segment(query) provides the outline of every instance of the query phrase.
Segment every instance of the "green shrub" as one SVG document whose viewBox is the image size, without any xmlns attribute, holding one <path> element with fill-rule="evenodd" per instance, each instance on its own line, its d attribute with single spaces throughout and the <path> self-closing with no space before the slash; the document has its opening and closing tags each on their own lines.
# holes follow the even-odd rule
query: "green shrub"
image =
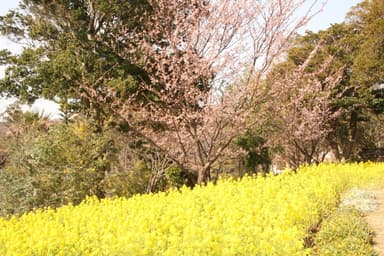
<svg viewBox="0 0 384 256">
<path fill-rule="evenodd" d="M 180 167 L 174 165 L 167 168 L 165 174 L 165 178 L 166 187 L 169 188 L 180 188 L 184 185 L 191 187 L 195 184 L 195 179 L 197 178 L 192 176 L 192 175 L 185 171 L 180 168 Z"/>
<path fill-rule="evenodd" d="M 86 121 L 80 121 L 73 124 L 57 124 L 50 127 L 47 131 L 33 130 L 26 132 L 12 143 L 9 150 L 9 162 L 4 169 L 0 171 L 0 189 L 4 192 L 1 197 L 0 206 L 2 214 L 22 213 L 33 209 L 50 206 L 55 208 L 68 203 L 78 204 L 87 196 L 95 196 L 102 198 L 106 196 L 105 183 L 105 178 L 109 171 L 112 159 L 115 153 L 113 142 L 109 137 L 103 134 L 93 132 L 91 127 Z"/>
<path fill-rule="evenodd" d="M 130 165 L 126 166 L 121 166 L 121 163 L 115 163 L 113 170 L 109 174 L 107 178 L 106 187 L 108 192 L 108 196 L 122 196 L 129 197 L 135 194 L 140 194 L 145 193 L 147 189 L 148 183 L 151 177 L 151 171 L 147 165 L 145 161 L 141 160 L 133 159 L 128 159 Z"/>
</svg>

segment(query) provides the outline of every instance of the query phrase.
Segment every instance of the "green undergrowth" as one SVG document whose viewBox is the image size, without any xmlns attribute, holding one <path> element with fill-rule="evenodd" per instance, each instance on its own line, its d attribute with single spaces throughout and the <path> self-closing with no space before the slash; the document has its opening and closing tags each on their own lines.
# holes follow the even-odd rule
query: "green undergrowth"
<svg viewBox="0 0 384 256">
<path fill-rule="evenodd" d="M 373 256 L 377 255 L 372 246 L 372 241 L 374 233 L 368 224 L 364 219 L 365 214 L 376 209 L 377 207 L 377 203 L 373 195 L 366 191 L 357 189 L 351 189 L 344 197 L 339 207 L 322 222 L 319 230 L 314 239 L 313 256 Z"/>
</svg>

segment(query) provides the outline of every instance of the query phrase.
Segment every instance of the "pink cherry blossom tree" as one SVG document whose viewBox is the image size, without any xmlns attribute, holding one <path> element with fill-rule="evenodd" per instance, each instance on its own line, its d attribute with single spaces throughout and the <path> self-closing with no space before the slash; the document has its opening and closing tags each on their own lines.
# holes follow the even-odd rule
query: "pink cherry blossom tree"
<svg viewBox="0 0 384 256">
<path fill-rule="evenodd" d="M 127 33 L 123 26 L 114 36 L 115 42 L 109 42 L 116 53 L 122 58 L 138 65 L 148 74 L 148 78 L 138 82 L 135 93 L 124 95 L 116 87 L 107 86 L 96 88 L 89 85 L 85 78 L 81 85 L 85 95 L 102 104 L 108 104 L 115 114 L 125 121 L 133 132 L 164 154 L 170 160 L 184 170 L 195 173 L 199 184 L 209 181 L 212 168 L 223 158 L 236 156 L 243 153 L 230 146 L 234 139 L 246 130 L 256 126 L 263 121 L 258 118 L 249 118 L 251 112 L 256 104 L 262 103 L 269 93 L 263 82 L 272 65 L 283 58 L 283 54 L 299 29 L 303 27 L 321 7 L 318 0 L 213 0 L 209 1 L 197 0 L 149 0 L 150 9 L 141 19 L 142 28 L 136 33 Z M 285 85 L 281 84 L 279 89 L 283 90 Z"/>
<path fill-rule="evenodd" d="M 285 150 L 284 154 L 289 166 L 296 168 L 305 163 L 309 164 L 322 162 L 329 152 L 328 137 L 333 130 L 333 124 L 342 112 L 334 110 L 330 100 L 338 95 L 332 95 L 335 91 L 334 89 L 342 79 L 345 67 L 337 69 L 332 69 L 331 65 L 333 60 L 332 56 L 325 57 L 318 69 L 313 72 L 306 71 L 314 57 L 322 47 L 321 41 L 309 55 L 303 64 L 294 69 L 290 68 L 284 69 L 280 68 L 281 72 L 278 77 L 272 78 L 272 83 L 274 95 L 278 100 L 274 105 L 275 117 L 280 124 L 280 130 L 276 135 L 274 143 L 282 145 Z"/>
</svg>

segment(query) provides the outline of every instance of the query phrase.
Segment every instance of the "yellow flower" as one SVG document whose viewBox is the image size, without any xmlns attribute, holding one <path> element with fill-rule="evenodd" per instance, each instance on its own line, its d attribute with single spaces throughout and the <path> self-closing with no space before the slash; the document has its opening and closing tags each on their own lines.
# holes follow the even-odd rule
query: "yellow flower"
<svg viewBox="0 0 384 256">
<path fill-rule="evenodd" d="M 308 255 L 308 249 L 304 248 L 303 242 L 307 232 L 336 206 L 342 193 L 353 186 L 378 185 L 384 181 L 384 164 L 366 163 L 368 164 L 322 165 L 312 167 L 306 166 L 299 169 L 297 174 L 264 178 L 246 177 L 239 181 L 229 180 L 221 180 L 215 185 L 211 184 L 205 187 L 197 187 L 193 190 L 184 188 L 163 193 L 135 196 L 129 199 L 121 198 L 99 200 L 93 197 L 76 206 L 67 205 L 56 210 L 40 210 L 7 220 L 0 218 L 0 255 L 8 256 L 17 255 L 195 255 Z M 64 173 L 70 173 L 71 169 L 65 169 Z"/>
</svg>

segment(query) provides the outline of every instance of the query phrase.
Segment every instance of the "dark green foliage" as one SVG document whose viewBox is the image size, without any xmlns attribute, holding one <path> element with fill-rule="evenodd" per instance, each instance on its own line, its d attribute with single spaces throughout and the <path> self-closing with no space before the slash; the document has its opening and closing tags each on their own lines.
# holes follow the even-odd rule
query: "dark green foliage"
<svg viewBox="0 0 384 256">
<path fill-rule="evenodd" d="M 0 81 L 0 92 L 4 95 L 19 97 L 21 101 L 30 103 L 37 99 L 42 97 L 56 101 L 61 105 L 61 109 L 67 118 L 74 112 L 82 111 L 82 113 L 95 119 L 100 128 L 106 118 L 110 116 L 109 110 L 107 105 L 102 106 L 86 97 L 88 92 L 81 90 L 83 85 L 97 90 L 108 83 L 112 86 L 118 86 L 124 90 L 123 97 L 135 90 L 135 81 L 145 81 L 149 82 L 148 77 L 139 64 L 130 61 L 130 56 L 120 56 L 122 48 L 131 48 L 133 55 L 140 54 L 139 46 L 133 41 L 126 41 L 126 45 L 122 45 L 115 37 L 123 26 L 126 34 L 139 33 L 145 28 L 139 21 L 144 12 L 150 12 L 150 8 L 146 1 L 121 1 L 117 0 L 105 1 L 81 1 L 75 0 L 59 1 L 23 0 L 20 5 L 20 10 L 11 10 L 4 16 L 0 16 L 0 33 L 17 41 L 28 43 L 21 54 L 12 56 L 8 51 L 0 51 L 0 63 L 8 65 L 5 78 Z"/>
<path fill-rule="evenodd" d="M 262 137 L 262 135 L 257 133 L 253 131 L 247 131 L 246 133 L 235 140 L 235 144 L 247 152 L 247 154 L 242 160 L 245 169 L 247 173 L 255 173 L 261 171 L 265 173 L 269 171 L 269 168 L 272 163 L 271 156 L 271 149 L 265 145 L 266 139 Z"/>
<path fill-rule="evenodd" d="M 184 185 L 191 187 L 193 187 L 196 182 L 196 177 L 187 172 L 182 170 L 180 167 L 176 166 L 171 166 L 166 169 L 165 174 L 165 180 L 164 180 L 166 189 L 167 188 L 180 188 Z"/>
</svg>

